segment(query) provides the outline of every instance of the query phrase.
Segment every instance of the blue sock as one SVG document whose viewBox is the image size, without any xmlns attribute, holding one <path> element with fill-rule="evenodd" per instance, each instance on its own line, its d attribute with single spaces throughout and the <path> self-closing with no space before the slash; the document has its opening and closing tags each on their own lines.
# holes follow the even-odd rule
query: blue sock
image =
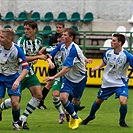
<svg viewBox="0 0 133 133">
<path fill-rule="evenodd" d="M 120 106 L 119 113 L 120 111 L 120 118 L 119 122 L 125 122 L 125 119 L 127 111 L 127 105 L 125 106 Z"/>
<path fill-rule="evenodd" d="M 94 118 L 96 112 L 100 107 L 101 104 L 97 104 L 95 100 L 93 104 L 94 105 L 92 105 L 89 117 L 92 118 Z"/>
<path fill-rule="evenodd" d="M 18 110 L 14 110 L 12 107 L 12 113 L 14 122 L 19 120 L 20 114 L 20 107 Z"/>
<path fill-rule="evenodd" d="M 80 107 L 80 104 L 76 105 L 74 103 L 74 109 L 76 113 L 77 113 Z"/>
<path fill-rule="evenodd" d="M 76 119 L 74 118 L 78 118 L 78 117 L 75 111 L 74 112 L 74 108 L 70 101 L 69 100 L 66 102 L 67 103 L 63 105 L 66 110 L 72 117 L 72 118 Z"/>
</svg>

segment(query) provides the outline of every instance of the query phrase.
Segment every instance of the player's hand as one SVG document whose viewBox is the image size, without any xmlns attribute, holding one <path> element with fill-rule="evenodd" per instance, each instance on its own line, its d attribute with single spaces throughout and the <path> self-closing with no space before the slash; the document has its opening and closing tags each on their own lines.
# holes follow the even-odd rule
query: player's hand
<svg viewBox="0 0 133 133">
<path fill-rule="evenodd" d="M 54 69 L 55 67 L 54 63 L 52 62 L 51 58 L 49 58 L 47 59 L 48 63 L 49 66 L 47 66 L 51 69 Z"/>
<path fill-rule="evenodd" d="M 37 56 L 39 56 L 39 59 L 44 60 L 48 59 L 47 58 L 47 55 L 42 54 Z"/>
<path fill-rule="evenodd" d="M 91 71 L 95 71 L 99 69 L 99 66 L 92 68 Z"/>
<path fill-rule="evenodd" d="M 16 90 L 18 88 L 19 84 L 20 83 L 16 80 L 13 84 L 12 86 L 12 90 Z"/>
<path fill-rule="evenodd" d="M 49 76 L 44 79 L 46 82 L 54 80 L 54 77 L 53 76 L 49 77 Z"/>
<path fill-rule="evenodd" d="M 85 61 L 86 65 L 87 63 L 91 64 L 93 60 L 90 58 L 88 59 L 86 59 Z"/>
<path fill-rule="evenodd" d="M 35 60 L 31 62 L 34 64 L 36 64 L 38 60 Z"/>
</svg>

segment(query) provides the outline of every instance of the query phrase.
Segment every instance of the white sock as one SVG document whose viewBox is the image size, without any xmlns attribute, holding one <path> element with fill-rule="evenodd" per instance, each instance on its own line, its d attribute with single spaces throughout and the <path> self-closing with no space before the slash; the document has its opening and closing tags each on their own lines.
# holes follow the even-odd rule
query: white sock
<svg viewBox="0 0 133 133">
<path fill-rule="evenodd" d="M 26 107 L 26 108 L 23 113 L 20 117 L 20 120 L 25 121 L 26 121 L 27 117 L 31 114 L 32 114 L 32 112 L 36 109 L 40 102 L 40 100 L 34 97 L 32 97 L 30 101 L 28 103 Z"/>
<path fill-rule="evenodd" d="M 2 102 L 0 106 L 2 110 L 5 110 L 12 107 L 11 101 L 10 97 L 9 99 L 7 99 L 3 102 Z"/>
<path fill-rule="evenodd" d="M 60 114 L 64 114 L 64 112 L 62 108 L 61 102 L 59 97 L 52 97 L 52 99 L 56 109 L 58 110 Z"/>
</svg>

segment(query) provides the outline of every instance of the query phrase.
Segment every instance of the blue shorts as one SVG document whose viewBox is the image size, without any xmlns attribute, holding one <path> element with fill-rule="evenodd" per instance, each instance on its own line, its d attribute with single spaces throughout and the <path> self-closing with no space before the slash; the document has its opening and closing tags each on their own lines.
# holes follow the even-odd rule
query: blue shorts
<svg viewBox="0 0 133 133">
<path fill-rule="evenodd" d="M 86 85 L 87 77 L 87 75 L 85 78 L 78 83 L 74 83 L 70 81 L 65 77 L 63 77 L 62 82 L 61 91 L 60 89 L 61 94 L 63 92 L 69 93 L 67 94 L 72 95 L 72 97 L 78 100 L 80 100 L 80 98 L 81 98 Z"/>
<path fill-rule="evenodd" d="M 100 90 L 99 90 L 97 98 L 99 98 L 103 100 L 106 100 L 115 93 L 115 98 L 119 98 L 119 96 L 123 96 L 128 97 L 128 87 L 127 86 L 124 86 L 120 87 L 116 87 L 104 88 L 100 88 Z"/>
<path fill-rule="evenodd" d="M 11 76 L 5 76 L 2 74 L 0 74 L 0 98 L 4 98 L 6 92 L 6 88 L 9 90 L 7 91 L 8 93 L 8 95 L 20 96 L 20 84 L 18 87 L 15 91 L 11 89 L 13 84 L 18 77 L 20 75 L 17 73 Z"/>
</svg>

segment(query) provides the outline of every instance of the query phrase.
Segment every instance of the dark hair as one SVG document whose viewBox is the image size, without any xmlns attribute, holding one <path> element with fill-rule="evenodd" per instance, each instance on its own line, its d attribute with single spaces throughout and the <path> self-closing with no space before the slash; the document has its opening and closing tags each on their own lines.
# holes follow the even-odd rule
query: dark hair
<svg viewBox="0 0 133 133">
<path fill-rule="evenodd" d="M 73 42 L 75 40 L 76 34 L 75 30 L 72 28 L 65 28 L 63 32 L 68 32 L 69 36 L 73 36 Z"/>
<path fill-rule="evenodd" d="M 56 22 L 55 26 L 56 25 L 62 25 L 64 29 L 65 25 L 64 22 Z"/>
<path fill-rule="evenodd" d="M 117 37 L 119 42 L 122 42 L 122 47 L 125 42 L 125 36 L 123 34 L 115 33 L 117 34 L 113 34 L 113 37 Z"/>
<path fill-rule="evenodd" d="M 57 38 L 61 38 L 63 34 L 59 34 L 57 37 Z"/>
<path fill-rule="evenodd" d="M 33 20 L 28 20 L 24 21 L 24 27 L 25 25 L 29 25 L 29 27 L 33 28 L 31 29 L 36 29 L 34 28 L 38 29 L 37 24 L 37 22 Z"/>
</svg>

